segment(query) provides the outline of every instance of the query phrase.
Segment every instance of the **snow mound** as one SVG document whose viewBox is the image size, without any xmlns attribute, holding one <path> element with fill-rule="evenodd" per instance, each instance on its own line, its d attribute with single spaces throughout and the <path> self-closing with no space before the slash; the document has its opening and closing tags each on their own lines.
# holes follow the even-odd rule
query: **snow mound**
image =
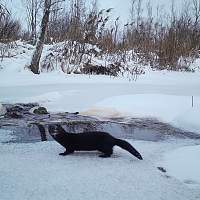
<svg viewBox="0 0 200 200">
<path fill-rule="evenodd" d="M 187 184 L 191 186 L 200 186 L 200 175 L 199 171 L 200 167 L 200 145 L 196 145 L 198 146 L 194 146 L 182 147 L 166 154 L 164 157 L 163 167 L 164 165 L 167 170 L 167 173 L 172 176 L 173 176 Z"/>
<path fill-rule="evenodd" d="M 174 119 L 175 120 L 171 123 L 175 126 L 185 130 L 195 132 L 199 134 L 200 134 L 200 125 L 199 121 L 200 115 L 200 108 L 193 108 L 188 110 L 183 113 L 182 113 Z"/>
<path fill-rule="evenodd" d="M 200 124 L 198 119 L 200 118 L 200 97 L 195 97 L 196 106 L 192 108 L 191 96 L 177 96 L 173 95 L 153 94 L 137 94 L 135 95 L 131 95 L 117 96 L 105 99 L 96 104 L 84 112 L 84 114 L 105 118 L 116 117 L 125 117 L 148 118 L 154 118 L 167 123 L 170 123 L 175 126 L 186 130 L 195 132 L 200 133 Z"/>
</svg>

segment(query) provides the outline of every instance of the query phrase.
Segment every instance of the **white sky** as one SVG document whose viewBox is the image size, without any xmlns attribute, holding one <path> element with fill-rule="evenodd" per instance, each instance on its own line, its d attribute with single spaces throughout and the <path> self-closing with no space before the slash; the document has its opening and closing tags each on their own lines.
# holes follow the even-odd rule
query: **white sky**
<svg viewBox="0 0 200 200">
<path fill-rule="evenodd" d="M 130 15 L 131 0 L 99 0 L 99 5 L 104 8 L 105 7 L 113 7 L 114 9 L 113 11 L 115 16 L 120 16 L 121 20 L 127 22 L 128 19 Z M 156 9 L 158 5 L 160 6 L 167 11 L 170 10 L 171 5 L 172 1 L 173 0 L 150 0 L 151 4 L 154 10 L 154 13 L 156 13 Z M 177 9 L 179 8 L 180 10 L 182 3 L 183 5 L 184 0 L 174 0 L 174 4 L 175 4 Z M 146 7 L 147 3 L 149 0 L 142 0 L 143 2 L 143 10 L 146 10 Z M 189 2 L 192 0 L 186 0 L 185 1 Z"/>
<path fill-rule="evenodd" d="M 99 7 L 104 8 L 114 8 L 113 13 L 115 17 L 116 17 L 120 16 L 121 20 L 125 23 L 126 23 L 129 17 L 130 4 L 131 0 L 99 0 Z M 22 2 L 26 0 L 0 0 L 0 1 L 5 3 L 12 11 L 16 17 L 20 19 L 26 23 L 25 16 L 26 11 L 25 7 Z M 154 9 L 154 13 L 158 5 L 162 5 L 165 10 L 169 10 L 172 0 L 167 0 L 169 1 L 163 0 L 150 0 Z M 190 2 L 193 0 L 174 0 L 176 5 L 176 7 L 180 9 L 182 4 L 185 2 L 183 1 Z M 144 9 L 146 9 L 146 6 L 145 6 L 148 0 L 143 0 Z M 90 1 L 92 0 L 87 0 Z"/>
</svg>

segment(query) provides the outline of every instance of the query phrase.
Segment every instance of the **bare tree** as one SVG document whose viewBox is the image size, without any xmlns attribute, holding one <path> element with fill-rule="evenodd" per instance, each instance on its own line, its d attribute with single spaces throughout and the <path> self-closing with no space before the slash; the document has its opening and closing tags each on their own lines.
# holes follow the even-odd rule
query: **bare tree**
<svg viewBox="0 0 200 200">
<path fill-rule="evenodd" d="M 41 30 L 40 35 L 38 41 L 36 45 L 36 48 L 33 55 L 30 67 L 31 71 L 35 74 L 39 74 L 39 64 L 43 48 L 45 40 L 45 37 L 49 20 L 50 11 L 52 4 L 52 0 L 45 0 L 44 3 L 44 12 L 41 24 Z"/>
<path fill-rule="evenodd" d="M 200 1 L 198 0 L 193 0 L 192 5 L 193 3 L 193 11 L 195 19 L 195 24 L 194 22 L 195 27 L 195 29 L 199 21 L 200 15 Z"/>
<path fill-rule="evenodd" d="M 19 33 L 20 35 L 21 28 L 20 24 L 18 20 L 13 19 L 11 14 L 5 6 L 0 3 L 0 42 L 6 43 L 7 42 L 15 40 L 19 38 Z"/>
<path fill-rule="evenodd" d="M 135 14 L 136 10 L 135 12 L 135 6 L 136 0 L 131 0 L 130 10 L 128 11 L 130 11 L 130 15 L 131 23 L 135 20 Z"/>
<path fill-rule="evenodd" d="M 141 22 L 142 15 L 143 9 L 142 8 L 142 4 L 143 0 L 138 0 L 137 5 L 137 20 L 136 18 L 137 22 L 137 28 L 138 28 Z"/>
<path fill-rule="evenodd" d="M 48 24 L 49 22 L 49 18 L 52 6 L 53 6 L 59 2 L 62 2 L 66 0 L 44 0 L 44 8 L 43 15 L 41 23 L 41 29 L 38 41 L 37 40 L 36 48 L 34 52 L 32 57 L 31 64 L 29 67 L 34 74 L 39 74 L 39 64 L 42 53 L 43 48 L 46 36 Z"/>
<path fill-rule="evenodd" d="M 48 28 L 46 41 L 49 42 L 56 42 L 60 41 L 63 36 L 63 30 L 65 30 L 68 28 L 64 25 L 66 25 L 66 21 L 68 21 L 67 14 L 69 12 L 66 12 L 66 16 L 64 10 L 62 7 L 62 1 L 54 1 L 56 2 L 52 5 L 51 10 L 52 11 L 50 15 Z"/>
<path fill-rule="evenodd" d="M 31 34 L 31 43 L 34 44 L 36 43 L 37 35 L 37 30 L 36 30 L 38 18 L 38 14 L 39 10 L 41 7 L 42 0 L 22 0 L 25 1 L 26 7 L 27 17 L 28 25 L 28 29 Z"/>
</svg>

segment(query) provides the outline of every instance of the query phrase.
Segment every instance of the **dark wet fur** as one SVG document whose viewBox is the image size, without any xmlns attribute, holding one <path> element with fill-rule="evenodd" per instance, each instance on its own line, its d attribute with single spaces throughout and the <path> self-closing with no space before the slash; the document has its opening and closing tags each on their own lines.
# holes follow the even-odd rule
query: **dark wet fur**
<svg viewBox="0 0 200 200">
<path fill-rule="evenodd" d="M 143 159 L 139 152 L 129 143 L 124 140 L 118 139 L 105 132 L 101 132 L 97 131 L 93 132 L 73 133 L 68 133 L 59 125 L 49 125 L 48 129 L 50 134 L 57 142 L 63 146 L 67 150 L 63 153 L 60 153 L 60 155 L 66 155 L 71 154 L 75 151 L 92 151 L 97 150 L 103 153 L 100 157 L 109 157 L 112 155 L 113 151 L 113 146 L 117 145 L 118 146 L 126 150 L 130 153 L 136 157 L 141 160 Z M 56 135 L 54 134 L 57 133 Z"/>
</svg>

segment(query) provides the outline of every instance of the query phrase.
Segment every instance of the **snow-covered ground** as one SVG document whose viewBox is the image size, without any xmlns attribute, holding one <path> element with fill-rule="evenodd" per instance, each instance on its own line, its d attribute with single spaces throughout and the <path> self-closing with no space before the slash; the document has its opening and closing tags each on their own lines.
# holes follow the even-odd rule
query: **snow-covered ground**
<svg viewBox="0 0 200 200">
<path fill-rule="evenodd" d="M 111 200 L 118 199 L 131 200 L 129 199 L 142 200 L 169 200 L 173 199 L 180 200 L 196 200 L 200 198 L 200 181 L 196 177 L 188 178 L 190 174 L 186 175 L 188 181 L 179 181 L 171 170 L 173 163 L 169 161 L 171 165 L 168 172 L 168 165 L 166 165 L 167 173 L 163 173 L 156 168 L 166 166 L 158 163 L 162 161 L 164 154 L 170 150 L 180 147 L 186 144 L 193 144 L 194 141 L 149 142 L 141 141 L 129 141 L 142 153 L 144 160 L 142 161 L 138 160 L 128 153 L 119 148 L 115 148 L 112 158 L 103 159 L 98 157 L 99 152 L 84 152 L 78 153 L 76 152 L 72 155 L 65 157 L 59 156 L 58 153 L 62 152 L 63 148 L 55 142 L 45 142 L 22 144 L 1 144 L 0 153 L 0 192 L 2 200 L 7 200 L 36 199 L 41 200 L 50 199 L 62 200 L 63 198 L 73 200 L 78 200 L 85 199 L 90 200 L 95 199 L 99 200 L 104 199 Z M 184 167 L 185 162 L 190 161 L 197 161 L 191 160 L 191 156 L 187 154 L 187 156 L 182 162 L 183 166 L 176 166 L 176 161 L 174 164 L 176 170 L 187 173 L 192 171 L 195 166 L 190 164 L 190 169 Z M 197 159 L 194 155 L 192 158 Z M 197 169 L 194 173 L 198 173 Z M 200 155 L 194 154 L 198 157 Z"/>
<path fill-rule="evenodd" d="M 167 153 L 164 157 L 164 160 L 162 164 L 165 166 L 169 174 L 170 174 L 183 182 L 184 182 L 188 184 L 192 184 L 193 187 L 196 183 L 199 188 L 200 175 L 199 171 L 200 167 L 200 145 L 193 145 L 195 146 L 190 146 L 182 147 Z"/>
<path fill-rule="evenodd" d="M 98 158 L 97 153 L 89 152 L 77 153 L 68 157 L 61 157 L 57 154 L 64 150 L 54 142 L 20 144 L 4 143 L 14 136 L 7 131 L 0 129 L 0 199 L 4 200 L 33 199 L 84 199 L 119 199 L 154 200 L 158 199 L 169 200 L 174 199 L 179 200 L 195 200 L 200 199 L 200 178 L 198 174 L 199 164 L 199 141 L 183 140 L 175 140 L 151 142 L 129 140 L 144 156 L 144 160 L 140 161 L 134 158 L 129 154 L 116 147 L 112 158 L 104 159 Z M 0 112 L 4 113 L 1 103 L 26 102 L 37 102 L 46 107 L 52 112 L 61 111 L 79 111 L 83 114 L 97 116 L 101 118 L 118 117 L 142 117 L 155 118 L 186 130 L 200 133 L 200 71 L 193 73 L 157 71 L 146 70 L 146 74 L 139 77 L 137 81 L 130 81 L 127 77 L 112 78 L 104 76 L 72 75 L 66 75 L 59 71 L 34 75 L 23 68 L 30 59 L 33 50 L 22 47 L 22 51 L 20 55 L 5 59 L 0 63 Z M 167 170 L 166 174 L 158 170 L 159 165 Z M 192 106 L 192 95 L 194 101 Z"/>
</svg>

